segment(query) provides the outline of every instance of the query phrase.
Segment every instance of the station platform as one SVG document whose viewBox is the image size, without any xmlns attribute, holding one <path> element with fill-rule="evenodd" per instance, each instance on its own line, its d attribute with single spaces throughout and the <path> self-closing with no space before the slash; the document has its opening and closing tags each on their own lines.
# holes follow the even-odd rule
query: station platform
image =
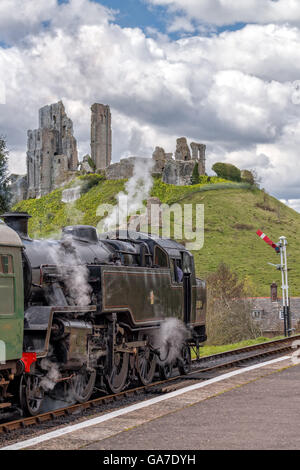
<svg viewBox="0 0 300 470">
<path fill-rule="evenodd" d="M 291 358 L 287 356 L 278 360 L 266 361 L 263 365 L 237 369 L 235 373 L 226 373 L 215 381 L 202 382 L 201 387 L 167 397 L 158 403 L 151 403 L 141 409 L 128 408 L 129 412 L 118 416 L 113 415 L 107 419 L 105 414 L 102 422 L 66 433 L 42 442 L 33 442 L 25 447 L 30 449 L 101 450 L 207 450 L 224 449 L 229 450 L 252 449 L 300 449 L 299 421 L 300 399 L 300 365 L 293 364 Z"/>
</svg>

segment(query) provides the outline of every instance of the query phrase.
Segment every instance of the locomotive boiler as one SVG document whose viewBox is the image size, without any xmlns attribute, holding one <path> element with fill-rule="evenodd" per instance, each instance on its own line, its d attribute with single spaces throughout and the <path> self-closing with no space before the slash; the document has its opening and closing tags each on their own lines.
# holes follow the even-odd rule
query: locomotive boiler
<svg viewBox="0 0 300 470">
<path fill-rule="evenodd" d="M 163 377 L 169 376 L 174 366 L 178 367 L 181 373 L 187 373 L 191 363 L 190 347 L 198 348 L 205 340 L 206 290 L 204 281 L 196 278 L 193 255 L 184 246 L 172 240 L 149 236 L 143 233 L 123 231 L 103 234 L 99 237 L 95 228 L 90 226 L 72 226 L 63 228 L 60 240 L 32 240 L 28 235 L 28 220 L 30 216 L 26 213 L 7 213 L 2 216 L 5 223 L 0 223 L 0 347 L 5 353 L 5 358 L 0 356 L 0 411 L 18 402 L 26 413 L 33 415 L 39 412 L 47 395 L 68 401 L 84 402 L 90 398 L 94 390 L 105 390 L 111 393 L 118 393 L 131 383 L 138 380 L 143 384 L 149 384 L 157 371 Z M 185 332 L 181 337 L 177 357 L 168 353 L 172 337 L 168 339 L 169 345 L 165 345 L 165 358 L 161 357 L 160 344 L 157 340 L 160 327 L 167 319 L 181 320 L 185 326 Z"/>
</svg>

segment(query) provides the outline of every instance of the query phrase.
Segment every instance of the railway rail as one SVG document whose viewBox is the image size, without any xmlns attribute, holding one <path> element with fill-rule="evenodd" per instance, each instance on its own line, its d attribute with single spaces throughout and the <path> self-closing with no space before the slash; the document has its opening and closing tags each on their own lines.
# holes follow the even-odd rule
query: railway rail
<svg viewBox="0 0 300 470">
<path fill-rule="evenodd" d="M 156 381 L 148 385 L 125 390 L 117 394 L 98 397 L 81 404 L 76 404 L 50 411 L 36 416 L 23 418 L 3 423 L 0 423 L 0 434 L 8 434 L 13 431 L 25 429 L 31 426 L 39 425 L 45 423 L 50 422 L 60 417 L 69 417 L 74 415 L 78 418 L 79 413 L 87 410 L 91 411 L 100 405 L 115 402 L 122 399 L 134 396 L 138 397 L 145 393 L 153 392 L 164 393 L 171 391 L 172 387 L 180 387 L 180 381 L 188 380 L 207 380 L 207 374 L 217 372 L 222 369 L 238 367 L 247 362 L 260 360 L 266 357 L 283 354 L 292 351 L 294 341 L 300 339 L 300 335 L 296 335 L 291 337 L 236 349 L 193 360 L 191 371 L 185 376 L 181 376 L 177 375 L 165 380 Z"/>
</svg>

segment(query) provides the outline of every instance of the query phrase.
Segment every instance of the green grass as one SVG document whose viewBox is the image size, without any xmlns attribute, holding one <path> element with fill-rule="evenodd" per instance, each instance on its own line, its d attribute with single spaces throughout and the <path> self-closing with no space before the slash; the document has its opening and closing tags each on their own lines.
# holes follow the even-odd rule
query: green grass
<svg viewBox="0 0 300 470">
<path fill-rule="evenodd" d="M 228 351 L 236 349 L 239 349 L 243 347 L 254 345 L 267 342 L 276 340 L 281 339 L 284 337 L 282 336 L 278 336 L 273 338 L 259 337 L 255 339 L 245 340 L 237 343 L 218 346 L 208 345 L 203 346 L 200 351 L 200 356 L 203 357 Z M 192 357 L 195 357 L 194 353 Z"/>
<path fill-rule="evenodd" d="M 298 241 L 298 233 L 300 233 L 300 214 L 289 208 L 274 198 L 257 189 L 252 189 L 246 184 L 237 184 L 216 178 L 202 177 L 200 185 L 182 187 L 164 184 L 159 178 L 155 178 L 151 196 L 159 197 L 163 203 L 196 204 L 204 204 L 205 212 L 205 240 L 203 249 L 194 252 L 197 275 L 203 278 L 216 270 L 220 262 L 226 262 L 241 278 L 247 278 L 253 289 L 253 296 L 270 296 L 270 283 L 275 281 L 280 285 L 280 273 L 267 263 L 280 263 L 279 255 L 256 236 L 257 229 L 261 229 L 276 243 L 281 235 L 287 235 L 289 244 L 288 249 L 289 256 L 288 260 L 290 271 L 289 275 L 291 291 L 290 296 L 300 296 L 300 245 Z M 23 201 L 17 204 L 14 209 L 28 212 L 33 216 L 28 225 L 32 237 L 58 236 L 62 226 L 73 224 L 88 224 L 96 226 L 101 219 L 96 213 L 98 205 L 102 203 L 115 204 L 118 192 L 124 189 L 126 180 L 108 181 L 100 179 L 72 205 L 67 205 L 61 202 L 62 189 L 58 189 L 40 199 Z M 194 216 L 193 227 L 196 222 Z M 73 184 L 78 184 L 77 179 Z"/>
</svg>

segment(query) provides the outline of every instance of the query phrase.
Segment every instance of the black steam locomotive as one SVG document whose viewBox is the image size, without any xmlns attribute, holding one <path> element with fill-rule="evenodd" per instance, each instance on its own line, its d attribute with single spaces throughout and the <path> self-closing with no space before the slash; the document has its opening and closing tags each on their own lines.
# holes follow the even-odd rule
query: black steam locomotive
<svg viewBox="0 0 300 470">
<path fill-rule="evenodd" d="M 0 255 L 10 257 L 15 289 L 7 292 L 16 299 L 21 294 L 16 283 L 18 278 L 13 272 L 18 270 L 17 263 L 21 264 L 24 292 L 23 329 L 18 325 L 18 339 L 5 333 L 13 316 L 5 315 L 6 308 L 13 309 L 13 301 L 6 307 L 0 297 L 0 340 L 7 344 L 7 351 L 14 351 L 3 366 L 0 362 L 0 405 L 13 401 L 7 398 L 17 393 L 20 398 L 22 408 L 29 414 L 33 415 L 39 412 L 46 394 L 83 403 L 89 399 L 95 388 L 117 393 L 137 379 L 144 385 L 151 382 L 157 370 L 163 378 L 170 375 L 173 365 L 178 366 L 181 373 L 187 373 L 191 363 L 190 347 L 198 348 L 205 339 L 206 290 L 204 281 L 196 278 L 193 256 L 181 245 L 171 240 L 152 237 L 142 233 L 123 231 L 103 234 L 99 240 L 95 227 L 88 226 L 74 226 L 63 228 L 61 240 L 33 240 L 29 238 L 27 228 L 29 215 L 25 213 L 9 213 L 2 216 L 6 225 L 0 223 Z M 177 344 L 178 352 L 177 357 L 170 353 L 172 337 L 165 343 L 163 359 L 161 345 L 157 340 L 160 327 L 167 318 L 180 319 L 186 326 L 181 344 Z M 20 236 L 20 242 L 9 248 L 7 229 Z M 0 262 L 0 286 L 7 281 Z M 22 351 L 16 341 L 23 341 Z M 1 243 L 1 226 L 3 234 Z"/>
</svg>

